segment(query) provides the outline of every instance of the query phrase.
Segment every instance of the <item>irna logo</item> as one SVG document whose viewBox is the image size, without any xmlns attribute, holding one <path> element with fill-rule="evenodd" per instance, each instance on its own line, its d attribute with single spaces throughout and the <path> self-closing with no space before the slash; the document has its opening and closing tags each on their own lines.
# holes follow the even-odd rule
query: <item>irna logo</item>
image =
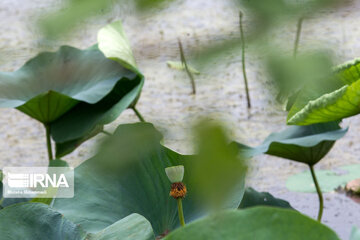
<svg viewBox="0 0 360 240">
<path fill-rule="evenodd" d="M 74 173 L 72 168 L 66 167 L 26 167 L 28 168 L 20 167 L 7 167 L 3 169 L 4 180 L 3 178 L 3 195 L 7 198 L 31 198 L 35 197 L 42 198 L 72 198 L 74 194 Z"/>
<path fill-rule="evenodd" d="M 9 171 L 8 176 L 8 184 L 10 187 L 17 188 L 34 188 L 41 187 L 46 188 L 50 186 L 53 187 L 57 188 L 62 187 L 67 187 L 68 189 L 69 185 L 68 182 L 64 174 L 56 175 L 58 174 L 53 173 L 52 175 L 48 174 L 28 174 L 10 173 Z"/>
</svg>

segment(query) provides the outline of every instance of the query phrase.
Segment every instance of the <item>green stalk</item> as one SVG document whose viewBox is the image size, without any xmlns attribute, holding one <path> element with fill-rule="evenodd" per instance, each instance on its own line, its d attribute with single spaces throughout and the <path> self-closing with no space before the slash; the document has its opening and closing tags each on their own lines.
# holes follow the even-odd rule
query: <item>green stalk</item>
<svg viewBox="0 0 360 240">
<path fill-rule="evenodd" d="M 137 117 L 139 118 L 140 122 L 146 122 L 142 115 L 140 113 L 136 108 L 135 106 L 133 107 L 132 108 Z"/>
<path fill-rule="evenodd" d="M 323 198 L 321 190 L 318 182 L 316 177 L 314 169 L 312 165 L 309 165 L 312 177 L 315 185 L 319 200 L 319 208 L 317 220 L 320 222 L 321 222 L 323 211 Z"/>
<path fill-rule="evenodd" d="M 293 55 L 295 59 L 297 54 L 298 48 L 298 47 L 300 39 L 301 32 L 303 19 L 305 18 L 301 17 L 298 19 L 297 26 L 297 30 L 295 40 L 293 54 Z"/>
<path fill-rule="evenodd" d="M 185 226 L 185 222 L 184 217 L 182 205 L 182 200 L 181 198 L 177 198 L 178 211 L 179 219 L 181 226 Z"/>
<path fill-rule="evenodd" d="M 178 39 L 179 50 L 180 50 L 181 61 L 184 66 L 188 76 L 191 82 L 192 88 L 192 94 L 196 95 L 196 90 L 195 81 L 193 76 L 191 72 L 188 67 L 184 53 L 181 41 L 182 40 Z"/>
<path fill-rule="evenodd" d="M 240 29 L 241 38 L 242 46 L 242 68 L 243 76 L 245 84 L 245 88 L 247 101 L 247 107 L 250 108 L 251 108 L 250 94 L 249 93 L 248 83 L 246 71 L 245 58 L 245 39 L 244 34 L 242 21 L 243 15 L 244 14 L 240 11 L 239 15 Z"/>
<path fill-rule="evenodd" d="M 50 126 L 46 124 L 43 126 L 45 126 L 46 134 L 46 139 L 47 145 L 48 157 L 49 161 L 53 160 L 52 146 L 51 143 L 50 130 Z"/>
</svg>

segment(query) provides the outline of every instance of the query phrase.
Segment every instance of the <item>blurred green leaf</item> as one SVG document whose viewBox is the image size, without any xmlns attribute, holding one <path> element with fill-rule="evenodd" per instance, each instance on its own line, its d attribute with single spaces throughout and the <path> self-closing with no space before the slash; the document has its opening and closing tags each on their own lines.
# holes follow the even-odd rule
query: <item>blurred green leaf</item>
<svg viewBox="0 0 360 240">
<path fill-rule="evenodd" d="M 315 124 L 307 126 L 291 126 L 280 132 L 270 134 L 264 141 L 263 143 L 257 147 L 250 147 L 243 144 L 237 143 L 243 156 L 252 157 L 263 153 L 312 165 L 316 164 L 319 161 L 328 153 L 336 141 L 344 136 L 348 129 L 341 129 L 337 122 L 331 122 L 329 123 L 319 124 Z"/>
<path fill-rule="evenodd" d="M 275 84 L 278 90 L 277 100 L 284 103 L 291 95 L 298 93 L 299 90 L 311 83 L 319 81 L 326 76 L 330 76 L 333 64 L 329 53 L 318 51 L 316 52 L 309 52 L 301 54 L 298 54 L 296 58 L 292 56 L 281 56 L 273 55 L 268 57 L 266 62 L 267 64 L 267 69 L 271 78 Z"/>
<path fill-rule="evenodd" d="M 55 39 L 59 36 L 63 35 L 71 30 L 80 23 L 90 17 L 102 15 L 109 10 L 112 2 L 111 0 L 68 0 L 62 2 L 64 3 L 59 10 L 46 13 L 46 15 L 41 18 L 39 22 L 39 26 L 42 31 L 47 38 L 51 39 Z"/>
<path fill-rule="evenodd" d="M 207 207 L 216 209 L 220 207 L 223 202 L 227 199 L 230 206 L 239 200 L 238 196 L 235 198 L 228 198 L 235 189 L 244 191 L 245 176 L 247 169 L 244 159 L 239 155 L 239 151 L 236 146 L 230 145 L 224 129 L 219 123 L 212 123 L 205 120 L 201 122 L 194 128 L 197 136 L 196 142 L 198 155 L 196 157 L 196 161 L 193 161 L 191 169 L 193 170 L 192 181 L 195 183 L 194 190 L 201 202 L 207 204 Z"/>
<path fill-rule="evenodd" d="M 65 0 L 59 9 L 50 12 L 46 12 L 39 21 L 39 26 L 45 37 L 49 39 L 54 39 L 69 32 L 81 23 L 85 23 L 88 18 L 99 17 L 111 12 L 114 7 L 118 5 L 125 10 L 133 6 L 137 9 L 140 14 L 155 8 L 161 8 L 174 0 L 99 0 Z"/>
<path fill-rule="evenodd" d="M 284 200 L 276 198 L 274 196 L 267 192 L 259 192 L 254 189 L 250 187 L 247 187 L 245 191 L 244 196 L 239 207 L 239 209 L 243 209 L 251 207 L 260 206 L 267 206 L 285 208 L 290 209 L 294 209 L 290 204 L 290 203 Z"/>
<path fill-rule="evenodd" d="M 227 211 L 212 215 L 194 222 L 176 230 L 168 235 L 164 240 L 216 240 L 220 239 L 225 240 L 247 240 L 249 239 L 264 240 L 274 239 L 279 240 L 296 240 L 300 239 L 313 240 L 339 240 L 336 234 L 326 226 L 304 215 L 292 210 L 278 208 L 260 207 L 256 207 L 243 210 L 237 210 Z"/>
<path fill-rule="evenodd" d="M 169 196 L 171 183 L 165 173 L 165 168 L 182 164 L 185 168 L 184 182 L 189 192 L 183 201 L 184 212 L 186 223 L 206 214 L 204 207 L 205 198 L 202 202 L 197 202 L 193 199 L 196 192 L 194 185 L 198 178 L 194 176 L 193 162 L 199 160 L 194 156 L 184 156 L 160 145 L 161 134 L 150 123 L 120 124 L 113 135 L 107 138 L 99 149 L 99 153 L 93 158 L 86 161 L 75 169 L 75 197 L 71 199 L 55 199 L 53 207 L 70 220 L 81 225 L 89 232 L 96 232 L 112 224 L 118 220 L 132 213 L 139 213 L 149 220 L 156 235 L 164 234 L 180 226 L 177 215 L 177 201 Z M 243 182 L 239 184 L 232 182 L 232 186 L 237 186 L 228 198 L 232 200 L 230 205 L 226 200 L 223 207 L 235 208 L 239 206 L 244 191 Z"/>
<path fill-rule="evenodd" d="M 327 82 L 320 82 L 313 86 L 306 86 L 299 95 L 289 113 L 287 120 L 289 124 L 306 125 L 314 123 L 333 121 L 352 116 L 360 113 L 359 104 L 360 106 L 360 76 L 359 72 L 360 68 L 360 64 L 359 60 L 354 60 L 354 61 L 346 63 L 335 68 L 334 76 L 329 78 Z"/>
</svg>

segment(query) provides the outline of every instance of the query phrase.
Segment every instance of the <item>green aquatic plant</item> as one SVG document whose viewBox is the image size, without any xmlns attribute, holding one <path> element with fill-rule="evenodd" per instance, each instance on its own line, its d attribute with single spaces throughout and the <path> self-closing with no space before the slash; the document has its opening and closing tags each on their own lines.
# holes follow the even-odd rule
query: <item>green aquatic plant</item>
<svg viewBox="0 0 360 240">
<path fill-rule="evenodd" d="M 313 181 L 315 185 L 319 200 L 319 209 L 317 219 L 321 221 L 323 210 L 323 205 L 324 205 L 322 193 L 314 170 L 314 165 L 320 161 L 330 150 L 338 139 L 342 138 L 346 133 L 348 129 L 341 129 L 337 122 L 329 122 L 331 123 L 319 124 L 315 124 L 307 126 L 293 126 L 289 127 L 283 131 L 271 134 L 269 137 L 264 140 L 263 144 L 256 147 L 251 147 L 237 143 L 238 147 L 240 148 L 243 155 L 249 157 L 249 158 L 260 154 L 266 154 L 283 158 L 307 164 L 310 170 Z"/>
<path fill-rule="evenodd" d="M 130 47 L 119 23 L 113 23 L 99 31 L 99 44 L 87 49 L 82 50 L 68 46 L 62 46 L 57 52 L 43 52 L 27 62 L 18 70 L 14 72 L 0 72 L 0 107 L 15 108 L 40 122 L 44 125 L 49 160 L 54 160 L 54 155 L 52 148 L 51 138 L 56 142 L 56 157 L 64 156 L 72 151 L 83 142 L 100 132 L 105 124 L 112 122 L 124 110 L 129 107 L 134 108 L 144 82 L 144 78 L 134 64 Z M 115 50 L 118 58 L 108 57 L 110 50 L 105 46 L 114 37 L 110 34 L 117 36 L 116 41 L 122 40 L 117 45 L 113 45 L 111 50 Z"/>
<path fill-rule="evenodd" d="M 290 208 L 289 204 L 266 193 L 260 193 L 248 188 L 244 196 L 244 177 L 238 177 L 239 182 L 232 182 L 231 194 L 227 194 L 222 208 L 214 212 L 204 208 L 207 199 L 195 197 L 195 190 L 209 186 L 196 181 L 198 174 L 208 174 L 208 179 L 215 178 L 220 182 L 228 176 L 220 175 L 204 166 L 202 160 L 218 153 L 226 158 L 233 155 L 233 146 L 226 145 L 222 136 L 219 140 L 214 137 L 223 134 L 218 127 L 200 129 L 200 142 L 206 144 L 199 147 L 199 155 L 184 156 L 160 145 L 161 135 L 150 123 L 121 124 L 112 135 L 105 139 L 96 155 L 83 163 L 75 169 L 75 194 L 73 199 L 56 198 L 48 205 L 37 202 L 27 202 L 10 205 L 0 210 L 0 236 L 9 236 L 6 240 L 29 239 L 45 240 L 50 239 L 98 240 L 103 239 L 128 239 L 151 240 L 156 236 L 167 239 L 220 239 L 247 239 L 251 236 L 256 236 L 256 239 L 292 239 L 306 228 L 312 228 L 310 232 L 302 233 L 306 239 L 338 239 L 335 233 L 323 225 L 291 209 L 285 210 L 278 207 Z M 191 190 L 183 200 L 184 219 L 188 224 L 180 229 L 175 201 L 168 200 L 172 182 L 184 181 Z M 203 153 L 213 142 L 217 142 L 212 153 Z M 204 168 L 204 173 L 195 168 L 194 161 L 199 161 Z M 219 187 L 228 185 L 213 186 L 212 181 L 210 190 L 219 194 Z M 221 174 L 224 168 L 219 160 L 217 166 Z M 230 172 L 234 165 L 227 163 L 226 172 Z M 57 160 L 57 165 L 64 165 L 63 161 Z M 213 167 L 212 159 L 208 164 Z M 255 207 L 265 205 L 268 207 Z"/>
</svg>

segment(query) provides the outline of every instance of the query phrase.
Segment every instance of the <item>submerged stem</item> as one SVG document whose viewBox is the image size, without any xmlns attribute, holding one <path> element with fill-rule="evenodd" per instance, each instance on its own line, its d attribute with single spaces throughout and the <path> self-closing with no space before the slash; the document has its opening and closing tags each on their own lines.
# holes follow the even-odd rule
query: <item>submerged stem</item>
<svg viewBox="0 0 360 240">
<path fill-rule="evenodd" d="M 192 88 L 192 94 L 196 95 L 196 90 L 195 81 L 193 76 L 187 64 L 185 56 L 183 49 L 182 44 L 180 39 L 178 39 L 179 50 L 180 50 L 181 61 L 184 66 L 189 78 L 191 82 Z"/>
<path fill-rule="evenodd" d="M 179 219 L 181 226 L 185 226 L 185 222 L 184 217 L 182 205 L 182 200 L 181 198 L 177 198 L 178 211 Z"/>
<path fill-rule="evenodd" d="M 319 208 L 317 220 L 320 222 L 321 222 L 321 220 L 323 212 L 323 198 L 321 190 L 318 182 L 316 177 L 314 169 L 312 165 L 309 165 L 312 177 L 315 185 L 319 200 Z"/>
<path fill-rule="evenodd" d="M 142 115 L 140 113 L 136 108 L 135 106 L 133 107 L 132 108 L 137 117 L 139 118 L 140 122 L 146 122 Z"/>
<path fill-rule="evenodd" d="M 297 26 L 297 30 L 295 40 L 293 54 L 294 58 L 296 58 L 298 47 L 300 39 L 301 32 L 303 19 L 305 18 L 301 17 L 298 19 Z"/>
<path fill-rule="evenodd" d="M 242 68 L 243 76 L 245 84 L 245 88 L 247 101 L 247 107 L 250 108 L 251 108 L 250 94 L 249 93 L 248 82 L 246 73 L 245 56 L 245 39 L 244 34 L 242 20 L 243 14 L 240 10 L 239 16 L 240 28 L 241 39 L 242 45 Z"/>
<path fill-rule="evenodd" d="M 45 124 L 46 136 L 47 148 L 49 161 L 53 160 L 53 156 L 52 149 L 51 141 L 50 130 L 50 126 L 46 124 Z"/>
</svg>

